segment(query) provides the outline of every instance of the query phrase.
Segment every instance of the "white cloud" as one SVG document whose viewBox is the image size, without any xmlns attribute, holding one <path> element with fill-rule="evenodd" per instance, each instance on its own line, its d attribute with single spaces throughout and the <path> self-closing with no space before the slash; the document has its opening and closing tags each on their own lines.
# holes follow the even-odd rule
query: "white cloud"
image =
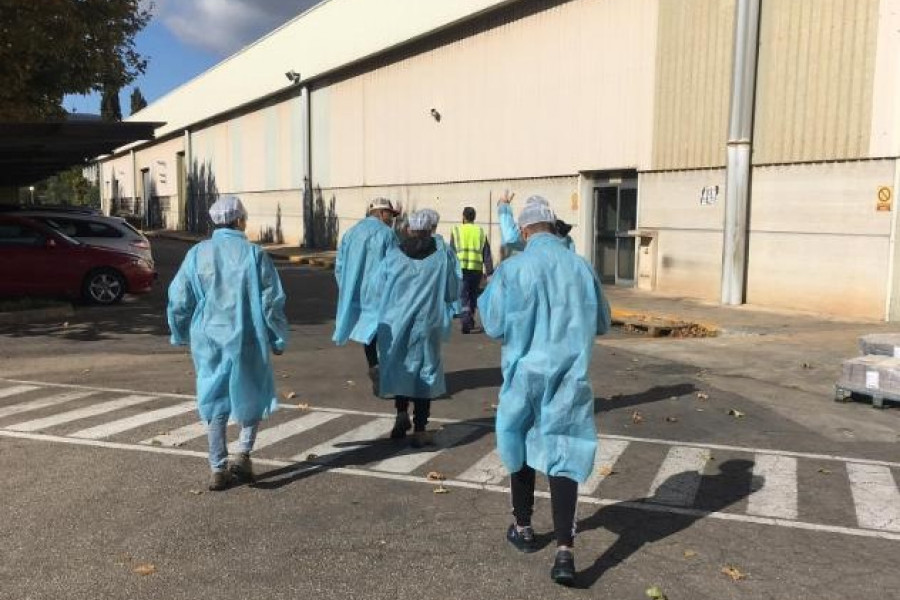
<svg viewBox="0 0 900 600">
<path fill-rule="evenodd" d="M 228 56 L 316 4 L 322 0 L 155 0 L 155 17 L 178 38 L 185 43 L 224 56 Z"/>
</svg>

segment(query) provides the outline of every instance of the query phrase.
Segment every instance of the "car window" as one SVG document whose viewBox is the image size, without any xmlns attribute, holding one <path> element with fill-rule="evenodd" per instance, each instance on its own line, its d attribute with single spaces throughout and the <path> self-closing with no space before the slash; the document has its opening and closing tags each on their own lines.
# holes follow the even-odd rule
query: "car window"
<svg viewBox="0 0 900 600">
<path fill-rule="evenodd" d="M 58 231 L 70 237 L 79 237 L 78 228 L 75 222 L 71 220 L 53 217 L 36 217 L 43 222 Z"/>
<path fill-rule="evenodd" d="M 39 231 L 23 225 L 15 223 L 0 223 L 0 246 L 41 246 L 44 242 L 44 237 Z"/>
<path fill-rule="evenodd" d="M 44 221 L 49 225 L 68 236 L 76 238 L 88 237 L 95 238 L 117 238 L 124 237 L 122 233 L 110 225 L 100 222 L 81 219 L 72 219 L 61 217 L 45 217 Z"/>
</svg>

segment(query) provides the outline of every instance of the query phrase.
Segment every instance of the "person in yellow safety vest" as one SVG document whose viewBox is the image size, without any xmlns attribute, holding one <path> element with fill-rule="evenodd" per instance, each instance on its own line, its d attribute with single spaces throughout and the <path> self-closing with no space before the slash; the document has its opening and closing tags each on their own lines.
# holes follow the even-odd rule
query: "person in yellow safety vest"
<svg viewBox="0 0 900 600">
<path fill-rule="evenodd" d="M 462 272 L 461 301 L 462 305 L 461 328 L 463 334 L 471 333 L 475 325 L 475 315 L 477 308 L 477 301 L 483 274 L 490 276 L 493 272 L 493 264 L 490 246 L 484 231 L 480 226 L 474 224 L 476 213 L 475 209 L 471 207 L 466 207 L 463 212 L 463 224 L 453 228 L 451 235 L 451 247 L 456 253 Z"/>
</svg>

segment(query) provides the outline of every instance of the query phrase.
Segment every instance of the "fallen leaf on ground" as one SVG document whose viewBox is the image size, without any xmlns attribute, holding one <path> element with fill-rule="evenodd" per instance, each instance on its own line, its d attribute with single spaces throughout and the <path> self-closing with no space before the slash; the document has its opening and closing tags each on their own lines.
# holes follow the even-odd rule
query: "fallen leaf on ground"
<svg viewBox="0 0 900 600">
<path fill-rule="evenodd" d="M 301 404 L 297 404 L 297 409 L 302 410 L 309 410 L 310 407 L 308 403 L 299 403 Z"/>
<path fill-rule="evenodd" d="M 674 423 L 678 422 L 679 419 L 678 418 L 673 416 L 668 416 L 670 417 L 666 417 L 665 420 L 667 422 Z"/>
<path fill-rule="evenodd" d="M 731 578 L 735 582 L 746 578 L 746 575 L 733 565 L 727 565 L 721 568 L 721 572 L 725 574 Z"/>
<path fill-rule="evenodd" d="M 639 359 L 635 358 L 633 358 L 632 361 L 633 362 L 637 363 L 638 361 L 639 363 Z"/>
<path fill-rule="evenodd" d="M 150 575 L 156 572 L 156 568 L 154 564 L 146 563 L 145 564 L 141 564 L 135 567 L 133 570 L 134 573 L 139 575 L 144 576 Z"/>
<path fill-rule="evenodd" d="M 82 373 L 90 373 L 91 371 L 91 369 L 89 368 L 82 370 Z"/>
<path fill-rule="evenodd" d="M 631 418 L 633 423 L 635 424 L 639 424 L 643 422 L 643 417 L 639 411 L 634 411 L 632 414 Z"/>
<path fill-rule="evenodd" d="M 608 465 L 602 465 L 598 470 L 598 474 L 604 477 L 606 477 L 614 474 L 618 472 L 614 470 Z"/>
<path fill-rule="evenodd" d="M 702 392 L 697 392 L 697 398 L 702 401 L 710 399 L 708 393 Z"/>
<path fill-rule="evenodd" d="M 696 411 L 699 412 L 704 412 L 704 409 L 702 408 L 697 408 Z"/>
<path fill-rule="evenodd" d="M 446 479 L 446 476 L 442 473 L 436 471 L 432 471 L 426 474 L 426 478 L 431 481 L 442 481 Z"/>
<path fill-rule="evenodd" d="M 309 453 L 311 454 L 307 454 L 306 459 L 308 461 L 310 461 L 318 459 L 318 455 L 313 453 Z"/>
<path fill-rule="evenodd" d="M 667 597 L 664 593 L 659 586 L 654 585 L 645 591 L 646 596 L 652 600 L 667 600 Z"/>
<path fill-rule="evenodd" d="M 728 413 L 730 416 L 734 416 L 736 418 L 743 418 L 746 414 L 736 409 L 730 409 Z"/>
<path fill-rule="evenodd" d="M 832 471 L 826 468 L 819 468 L 818 471 L 818 473 L 823 474 L 830 474 L 831 472 Z"/>
<path fill-rule="evenodd" d="M 684 553 L 684 557 L 687 558 L 691 558 L 696 557 L 698 553 L 696 551 L 690 550 L 685 550 Z"/>
<path fill-rule="evenodd" d="M 283 394 L 285 398 L 289 400 L 297 397 L 296 393 L 292 391 L 288 392 L 286 392 Z"/>
<path fill-rule="evenodd" d="M 152 439 L 154 440 L 151 440 L 150 444 L 154 446 L 161 446 L 162 444 L 162 442 L 161 441 L 157 439 Z"/>
<path fill-rule="evenodd" d="M 190 490 L 190 493 L 194 495 L 198 495 L 198 496 L 203 494 L 203 491 L 201 490 Z"/>
<path fill-rule="evenodd" d="M 346 384 L 351 387 L 353 387 L 356 385 L 355 381 L 351 380 L 347 380 Z"/>
<path fill-rule="evenodd" d="M 802 368 L 807 369 L 812 369 L 813 367 L 813 365 L 812 364 L 808 362 L 804 362 L 803 364 L 802 362 Z"/>
<path fill-rule="evenodd" d="M 449 493 L 449 489 L 445 487 L 442 484 L 435 488 L 434 487 L 433 493 L 436 494 L 445 494 Z"/>
</svg>

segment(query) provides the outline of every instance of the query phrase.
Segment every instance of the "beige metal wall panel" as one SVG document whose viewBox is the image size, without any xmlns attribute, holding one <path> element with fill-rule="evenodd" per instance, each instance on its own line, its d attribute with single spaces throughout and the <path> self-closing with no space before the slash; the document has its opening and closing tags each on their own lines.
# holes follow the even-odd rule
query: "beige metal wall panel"
<svg viewBox="0 0 900 600">
<path fill-rule="evenodd" d="M 874 157 L 900 156 L 900 0 L 880 0 L 873 94 L 871 143 L 869 154 Z"/>
<path fill-rule="evenodd" d="M 572 0 L 535 13 L 510 11 L 502 23 L 454 42 L 315 90 L 312 95 L 315 182 L 323 187 L 353 187 L 363 185 L 502 179 L 533 176 L 570 175 L 579 171 L 629 167 L 646 168 L 650 163 L 657 3 L 652 0 Z M 430 115 L 432 107 L 442 116 L 439 122 Z"/>
<path fill-rule="evenodd" d="M 254 241 L 299 245 L 303 238 L 302 193 L 298 190 L 284 190 L 265 192 L 249 192 L 241 193 L 240 197 L 248 212 L 247 237 Z"/>
<path fill-rule="evenodd" d="M 658 266 L 656 276 L 656 291 L 665 294 L 684 296 L 713 301 L 718 301 L 720 294 L 722 247 L 722 232 L 699 230 L 661 230 L 657 242 Z"/>
<path fill-rule="evenodd" d="M 760 31 L 760 47 L 753 164 L 765 164 L 869 157 L 872 130 L 873 88 L 878 37 L 879 0 L 780 0 L 773 2 L 763 2 Z"/>
<path fill-rule="evenodd" d="M 659 8 L 657 59 L 655 90 L 656 102 L 654 117 L 653 169 L 674 169 L 724 166 L 730 100 L 735 0 L 660 0 Z"/>
<path fill-rule="evenodd" d="M 880 160 L 762 167 L 753 168 L 753 196 L 751 210 L 751 236 L 757 233 L 794 233 L 807 236 L 821 234 L 889 237 L 891 225 L 891 212 L 876 212 L 878 190 L 880 186 L 893 186 L 895 160 Z"/>
<path fill-rule="evenodd" d="M 490 9 L 511 2 L 511 0 L 455 0 L 449 2 L 410 0 L 329 0 L 320 4 L 230 57 L 137 113 L 128 119 L 148 121 L 163 121 L 167 124 L 157 130 L 157 135 L 164 135 L 289 87 L 285 72 L 295 69 L 305 80 L 357 61 Z"/>
<path fill-rule="evenodd" d="M 101 182 L 103 187 L 102 192 L 103 197 L 107 198 L 111 198 L 112 190 L 112 180 L 117 181 L 118 193 L 119 198 L 130 198 L 134 197 L 134 183 L 132 157 L 127 153 L 120 156 L 106 160 L 102 164 Z"/>
<path fill-rule="evenodd" d="M 884 317 L 888 247 L 888 237 L 825 235 L 814 236 L 773 233 L 754 233 L 750 240 L 747 300 L 749 304 L 793 309 L 851 317 L 879 319 Z"/>
</svg>

